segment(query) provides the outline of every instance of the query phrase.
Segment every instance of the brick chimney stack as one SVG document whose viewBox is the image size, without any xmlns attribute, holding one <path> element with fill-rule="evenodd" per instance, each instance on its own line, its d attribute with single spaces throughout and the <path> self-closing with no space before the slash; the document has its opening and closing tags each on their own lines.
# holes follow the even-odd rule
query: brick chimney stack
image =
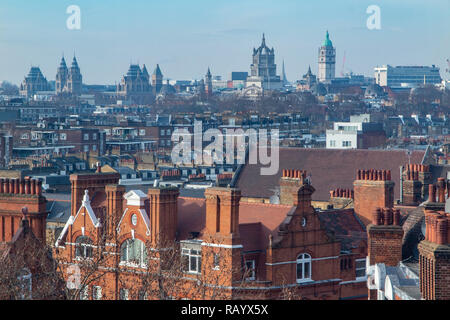
<svg viewBox="0 0 450 320">
<path fill-rule="evenodd" d="M 241 196 L 241 193 L 239 189 L 231 188 L 223 188 L 218 187 L 214 188 L 209 188 L 205 190 L 206 206 L 206 232 L 210 235 L 217 235 L 221 237 L 223 241 L 229 242 L 232 244 L 239 240 L 239 204 Z"/>
<path fill-rule="evenodd" d="M 391 179 L 391 170 L 380 170 L 370 169 L 368 170 L 358 170 L 357 177 L 353 184 L 354 186 L 354 206 L 355 212 L 364 224 L 367 225 L 371 222 L 373 211 L 377 208 L 392 208 L 394 201 L 394 183 Z"/>
<path fill-rule="evenodd" d="M 42 194 L 42 181 L 33 179 L 27 177 L 24 179 L 0 179 L 0 242 L 6 242 L 11 241 L 14 235 L 20 227 L 22 218 L 27 219 L 35 236 L 45 242 L 46 234 L 46 220 L 47 214 L 46 203 L 46 199 Z M 26 211 L 21 210 L 26 207 Z"/>
<path fill-rule="evenodd" d="M 85 190 L 88 190 L 90 197 L 93 198 L 96 192 L 105 192 L 105 187 L 110 184 L 118 185 L 119 181 L 121 175 L 117 173 L 95 173 L 91 174 L 73 174 L 70 176 L 71 186 L 71 215 L 75 216 L 81 205 L 84 196 Z"/>
<path fill-rule="evenodd" d="M 176 240 L 177 234 L 177 225 L 178 221 L 177 217 L 178 213 L 178 207 L 177 203 L 179 194 L 178 188 L 170 187 L 153 187 L 148 189 L 148 209 L 151 231 L 151 242 L 156 245 L 164 245 L 165 242 L 171 242 Z"/>
<path fill-rule="evenodd" d="M 222 273 L 221 277 L 223 285 L 231 286 L 237 281 L 242 280 L 242 246 L 239 233 L 239 205 L 241 194 L 240 189 L 215 187 L 206 189 L 205 193 L 206 203 L 206 225 L 203 234 L 202 259 L 208 267 L 212 266 L 212 257 L 218 254 L 220 258 L 220 270 Z"/>
<path fill-rule="evenodd" d="M 408 205 L 417 205 L 425 199 L 428 191 L 428 187 L 430 183 L 431 174 L 429 168 L 429 166 L 416 164 L 408 164 L 405 169 L 403 173 L 403 204 Z"/>
<path fill-rule="evenodd" d="M 372 265 L 379 263 L 383 263 L 388 266 L 396 266 L 402 259 L 402 241 L 404 232 L 402 227 L 400 225 L 400 212 L 398 209 L 386 208 L 377 208 L 373 211 L 372 218 L 372 223 L 368 225 L 367 229 L 368 235 L 368 250 L 369 264 Z"/>
<path fill-rule="evenodd" d="M 284 205 L 292 205 L 290 206 L 296 205 L 296 196 L 297 192 L 306 182 L 306 171 L 293 169 L 284 169 L 282 172 L 282 176 L 279 183 L 280 185 L 280 203 Z"/>
<path fill-rule="evenodd" d="M 418 250 L 419 248 L 420 288 L 422 298 L 428 300 L 450 300 L 450 214 L 443 211 L 438 211 L 425 210 L 425 217 L 426 229 L 425 240 L 419 243 Z"/>
<path fill-rule="evenodd" d="M 120 185 L 112 184 L 105 187 L 107 203 L 107 215 L 106 219 L 102 219 L 103 223 L 107 229 L 109 234 L 113 231 L 112 228 L 117 225 L 123 213 L 124 205 L 124 201 L 125 187 Z"/>
</svg>

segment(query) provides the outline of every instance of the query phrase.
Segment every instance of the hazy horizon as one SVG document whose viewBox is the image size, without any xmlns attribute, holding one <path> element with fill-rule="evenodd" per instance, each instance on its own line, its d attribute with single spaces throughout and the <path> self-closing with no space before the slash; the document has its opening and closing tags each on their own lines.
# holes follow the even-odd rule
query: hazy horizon
<svg viewBox="0 0 450 320">
<path fill-rule="evenodd" d="M 21 0 L 3 0 L 0 6 L 0 79 L 20 84 L 32 65 L 39 66 L 47 80 L 54 80 L 63 52 L 69 68 L 75 51 L 85 84 L 115 84 L 127 71 L 130 63 L 145 64 L 151 74 L 158 62 L 166 79 L 198 79 L 203 77 L 209 66 L 213 75 L 220 75 L 227 80 L 232 71 L 250 71 L 252 49 L 260 45 L 262 34 L 265 32 L 267 45 L 275 48 L 277 73 L 281 75 L 281 66 L 284 59 L 288 81 L 293 81 L 301 78 L 310 65 L 313 73 L 317 74 L 317 52 L 328 29 L 336 52 L 336 76 L 340 76 L 345 52 L 345 71 L 373 77 L 373 68 L 378 65 L 435 65 L 441 68 L 441 78 L 448 78 L 446 59 L 450 58 L 450 0 L 399 0 L 395 1 L 377 0 L 326 0 L 314 1 L 285 0 L 273 1 L 266 0 L 190 1 L 182 0 L 160 1 L 78 0 L 66 1 L 44 0 L 36 2 Z M 366 26 L 367 15 L 366 8 L 371 5 L 378 5 L 381 10 L 381 30 L 369 30 Z M 78 5 L 81 10 L 81 30 L 69 30 L 65 24 L 70 14 L 65 13 L 69 5 Z"/>
</svg>

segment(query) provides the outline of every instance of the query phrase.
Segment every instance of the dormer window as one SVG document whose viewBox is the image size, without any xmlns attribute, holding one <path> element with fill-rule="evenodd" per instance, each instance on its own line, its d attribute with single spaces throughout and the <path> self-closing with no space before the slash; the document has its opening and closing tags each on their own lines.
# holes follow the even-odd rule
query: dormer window
<svg viewBox="0 0 450 320">
<path fill-rule="evenodd" d="M 137 239 L 128 239 L 122 244 L 121 249 L 121 263 L 130 265 L 135 266 L 145 266 L 147 259 L 147 254 L 145 244 L 141 240 Z"/>
<path fill-rule="evenodd" d="M 85 236 L 81 236 L 77 238 L 75 243 L 76 247 L 76 258 L 83 259 L 92 258 L 93 254 L 93 245 L 92 240 L 88 237 Z"/>
</svg>

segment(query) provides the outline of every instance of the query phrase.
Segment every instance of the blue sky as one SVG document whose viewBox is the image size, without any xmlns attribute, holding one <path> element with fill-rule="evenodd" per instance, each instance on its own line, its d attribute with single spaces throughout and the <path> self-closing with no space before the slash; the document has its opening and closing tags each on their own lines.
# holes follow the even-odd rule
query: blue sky
<svg viewBox="0 0 450 320">
<path fill-rule="evenodd" d="M 450 55 L 450 0 L 270 0 L 119 0 L 2 0 L 0 4 L 0 79 L 20 83 L 32 64 L 40 66 L 47 79 L 53 80 L 63 51 L 69 63 L 75 51 L 84 77 L 84 82 L 90 84 L 118 82 L 131 62 L 145 64 L 151 72 L 158 62 L 165 77 L 172 79 L 190 79 L 203 77 L 209 65 L 213 74 L 228 78 L 231 71 L 249 71 L 252 48 L 260 45 L 262 32 L 266 34 L 267 45 L 274 46 L 279 73 L 284 58 L 289 81 L 299 79 L 307 70 L 309 64 L 317 74 L 317 52 L 327 28 L 337 52 L 336 72 L 338 76 L 342 70 L 344 51 L 346 57 L 345 70 L 371 75 L 374 66 L 383 64 L 400 65 L 428 65 L 435 64 L 441 67 L 441 76 L 449 78 L 450 74 L 445 74 L 446 60 Z M 370 5 L 378 5 L 381 10 L 381 30 L 369 30 L 366 26 L 366 8 Z M 66 8 L 70 5 L 78 5 L 81 10 L 81 30 L 69 30 L 66 26 L 67 15 Z"/>
</svg>

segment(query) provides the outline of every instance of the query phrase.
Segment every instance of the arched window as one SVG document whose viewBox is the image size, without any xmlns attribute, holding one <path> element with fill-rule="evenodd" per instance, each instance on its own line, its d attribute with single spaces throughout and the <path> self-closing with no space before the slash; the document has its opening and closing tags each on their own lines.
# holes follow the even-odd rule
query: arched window
<svg viewBox="0 0 450 320">
<path fill-rule="evenodd" d="M 142 266 L 146 264 L 147 254 L 145 244 L 141 240 L 137 239 L 128 239 L 122 244 L 121 249 L 121 262 L 128 263 L 135 265 L 139 265 Z"/>
<path fill-rule="evenodd" d="M 300 254 L 297 258 L 296 265 L 297 269 L 296 270 L 297 276 L 296 274 L 297 282 L 297 283 L 306 281 L 311 280 L 311 257 L 309 254 L 303 253 L 305 254 Z"/>
<path fill-rule="evenodd" d="M 92 258 L 93 250 L 93 245 L 92 241 L 89 237 L 85 236 L 80 236 L 75 240 L 76 246 L 76 258 Z"/>
</svg>

